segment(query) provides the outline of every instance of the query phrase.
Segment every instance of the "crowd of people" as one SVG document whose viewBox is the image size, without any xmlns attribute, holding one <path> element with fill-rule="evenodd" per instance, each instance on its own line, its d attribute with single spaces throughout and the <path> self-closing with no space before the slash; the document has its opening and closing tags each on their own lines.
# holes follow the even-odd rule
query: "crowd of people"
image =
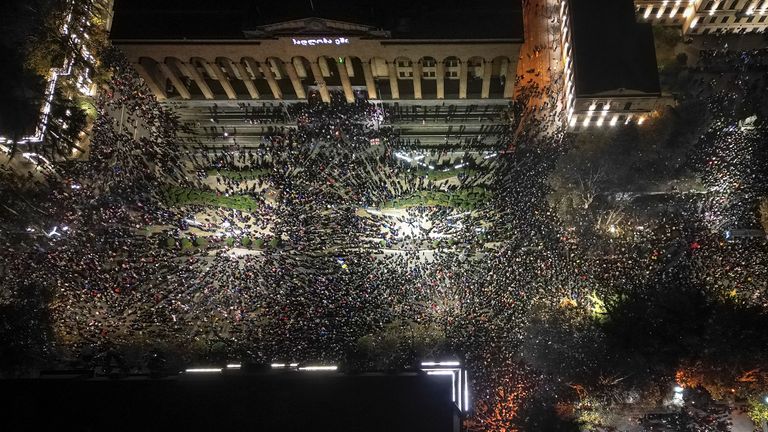
<svg viewBox="0 0 768 432">
<path fill-rule="evenodd" d="M 575 305 L 600 314 L 600 297 L 640 289 L 663 274 L 672 279 L 679 261 L 690 264 L 704 284 L 738 288 L 753 303 L 765 298 L 766 261 L 750 245 L 722 243 L 719 231 L 706 230 L 708 217 L 735 223 L 754 208 L 754 199 L 764 192 L 762 166 L 754 166 L 756 140 L 760 131 L 732 131 L 722 91 L 709 98 L 719 119 L 703 139 L 706 155 L 698 168 L 716 193 L 684 208 L 684 216 L 666 215 L 632 236 L 564 227 L 547 200 L 549 172 L 573 143 L 558 117 L 556 93 L 536 86 L 526 87 L 507 112 L 508 125 L 488 131 L 490 145 L 478 150 L 470 139 L 456 148 L 422 148 L 402 140 L 392 122 L 408 114 L 361 99 L 349 105 L 338 93 L 328 105 L 316 99 L 279 108 L 246 107 L 246 121 L 279 122 L 257 147 L 242 147 L 232 138 L 222 139 L 228 145 L 211 148 L 178 137 L 191 131 L 169 108 L 158 103 L 125 62 L 117 56 L 106 60 L 115 75 L 100 99 L 89 161 L 59 169 L 62 179 L 39 204 L 39 235 L 7 247 L 0 255 L 6 302 L 18 298 L 33 284 L 50 290 L 51 346 L 74 357 L 85 351 L 131 347 L 183 352 L 187 364 L 217 357 L 262 363 L 325 362 L 358 369 L 381 365 L 361 342 L 395 322 L 412 323 L 416 329 L 437 328 L 441 336 L 439 343 L 421 344 L 418 331 L 391 347 L 389 368 L 411 367 L 418 358 L 458 355 L 473 371 L 473 393 L 486 398 L 496 390 L 490 380 L 501 365 L 515 364 L 529 339 L 529 328 L 542 312 Z M 259 204 L 254 211 L 199 205 L 168 206 L 162 199 L 168 187 L 209 190 L 224 196 L 247 195 Z M 422 202 L 384 211 L 384 203 L 425 192 L 450 196 L 478 188 L 487 192 L 468 209 Z M 280 240 L 271 248 L 227 247 L 224 238 L 256 237 Z M 167 239 L 208 238 L 205 247 L 193 250 L 167 246 Z M 714 215 L 696 208 L 723 199 L 731 200 Z M 144 129 L 141 138 L 122 127 L 126 111 L 134 127 Z M 527 101 L 544 96 L 548 100 L 533 107 Z M 429 174 L 456 169 L 456 176 Z M 251 173 L 248 179 L 231 173 Z M 737 56 L 724 61 L 745 62 Z"/>
</svg>

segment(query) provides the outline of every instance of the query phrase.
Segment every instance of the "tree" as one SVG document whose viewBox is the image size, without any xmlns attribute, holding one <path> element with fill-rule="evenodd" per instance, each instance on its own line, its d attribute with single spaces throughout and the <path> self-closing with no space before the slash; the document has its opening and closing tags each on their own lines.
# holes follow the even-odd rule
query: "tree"
<svg viewBox="0 0 768 432">
<path fill-rule="evenodd" d="M 768 233 L 768 198 L 763 198 L 760 203 L 759 208 L 761 225 L 764 231 Z"/>
<path fill-rule="evenodd" d="M 605 173 L 602 165 L 595 169 L 591 169 L 587 172 L 578 174 L 576 177 L 578 188 L 578 196 L 580 199 L 580 203 L 586 211 L 600 191 L 600 188 L 605 179 Z"/>
<path fill-rule="evenodd" d="M 765 430 L 766 428 L 766 423 L 768 423 L 768 402 L 762 399 L 755 397 L 749 399 L 748 404 L 748 409 L 747 413 L 754 422 L 759 425 Z"/>
</svg>

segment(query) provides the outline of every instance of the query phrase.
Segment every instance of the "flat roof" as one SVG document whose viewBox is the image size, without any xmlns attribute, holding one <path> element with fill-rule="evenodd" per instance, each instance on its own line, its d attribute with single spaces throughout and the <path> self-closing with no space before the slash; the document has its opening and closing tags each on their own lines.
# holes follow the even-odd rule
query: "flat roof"
<svg viewBox="0 0 768 432">
<path fill-rule="evenodd" d="M 474 39 L 523 39 L 522 0 L 418 0 L 356 0 L 352 1 L 334 0 L 280 0 L 276 1 L 218 0 L 115 0 L 114 15 L 111 37 L 116 40 L 169 39 L 245 39 L 244 32 L 263 25 L 314 17 L 366 25 L 390 32 L 393 39 L 436 39 L 451 40 Z"/>
<path fill-rule="evenodd" d="M 657 94 L 661 94 L 652 28 L 650 24 L 636 22 L 633 0 L 569 0 L 571 15 L 571 22 L 575 84 L 575 97 L 625 89 Z"/>
<path fill-rule="evenodd" d="M 6 397 L 0 427 L 4 430 L 22 430 L 139 431 L 154 430 L 197 431 L 227 430 L 334 431 L 396 431 L 445 432 L 452 431 L 459 412 L 451 400 L 451 377 L 414 374 L 345 375 L 340 373 L 286 372 L 258 374 L 223 374 L 184 376 L 168 379 L 40 379 L 0 381 Z"/>
</svg>

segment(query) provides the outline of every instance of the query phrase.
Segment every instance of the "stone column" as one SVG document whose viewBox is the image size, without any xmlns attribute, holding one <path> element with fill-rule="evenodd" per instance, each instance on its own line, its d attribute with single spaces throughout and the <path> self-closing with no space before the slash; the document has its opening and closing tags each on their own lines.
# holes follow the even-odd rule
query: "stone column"
<svg viewBox="0 0 768 432">
<path fill-rule="evenodd" d="M 412 63 L 412 75 L 414 91 L 414 99 L 422 99 L 422 88 L 421 84 L 422 76 L 422 66 L 420 62 L 421 61 L 417 61 Z"/>
<path fill-rule="evenodd" d="M 437 99 L 445 99 L 445 89 L 444 85 L 445 81 L 445 65 L 444 61 L 437 61 L 436 66 L 436 78 L 437 84 L 436 82 Z"/>
<path fill-rule="evenodd" d="M 163 75 L 170 80 L 176 90 L 183 99 L 191 99 L 191 94 L 187 88 L 170 68 L 166 63 L 158 62 L 158 66 Z"/>
<path fill-rule="evenodd" d="M 514 97 L 514 88 L 516 76 L 515 62 L 511 61 L 507 61 L 507 68 L 505 76 L 504 91 L 504 98 L 508 98 L 510 99 Z"/>
<path fill-rule="evenodd" d="M 459 98 L 462 99 L 467 99 L 467 89 L 468 69 L 467 60 L 462 59 L 460 62 L 460 69 Z"/>
<path fill-rule="evenodd" d="M 206 99 L 214 99 L 214 95 L 212 91 L 205 80 L 199 73 L 194 65 L 189 63 L 178 63 L 177 66 L 182 73 L 186 76 L 190 78 L 195 81 L 198 86 Z"/>
<path fill-rule="evenodd" d="M 261 71 L 268 83 L 275 99 L 282 100 L 282 94 L 274 76 L 269 59 L 264 62 L 260 63 Z"/>
<path fill-rule="evenodd" d="M 149 70 L 142 64 L 137 62 L 133 64 L 134 68 L 146 84 L 159 100 L 167 99 L 167 95 L 165 91 L 164 85 L 158 82 Z"/>
<path fill-rule="evenodd" d="M 321 96 L 322 101 L 326 103 L 331 103 L 330 94 L 319 66 L 317 62 L 310 62 L 311 69 L 314 79 L 318 86 Z"/>
<path fill-rule="evenodd" d="M 485 99 L 489 98 L 490 88 L 490 84 L 492 69 L 492 63 L 484 60 L 483 67 L 483 74 L 482 83 L 481 98 Z"/>
<path fill-rule="evenodd" d="M 346 66 L 344 63 L 340 63 L 336 61 L 337 68 L 339 73 L 345 96 L 347 103 L 354 103 L 354 95 Z"/>
<path fill-rule="evenodd" d="M 370 62 L 373 60 L 365 60 L 361 59 L 361 62 L 366 84 L 369 99 L 377 99 L 377 95 L 374 78 L 373 77 Z"/>
<path fill-rule="evenodd" d="M 293 86 L 297 99 L 306 99 L 306 95 L 305 91 L 296 71 L 295 67 L 291 61 L 287 61 L 284 66 Z"/>
<path fill-rule="evenodd" d="M 397 73 L 394 61 L 387 61 L 388 68 L 389 74 L 389 78 L 392 96 L 393 99 L 400 99 L 399 93 L 399 89 L 397 79 Z"/>
<path fill-rule="evenodd" d="M 259 99 L 260 96 L 258 91 L 246 68 L 242 63 L 238 62 L 233 62 L 234 66 L 237 70 L 249 93 L 252 99 Z"/>
<path fill-rule="evenodd" d="M 213 77 L 214 77 L 219 81 L 223 88 L 229 99 L 237 99 L 237 94 L 231 84 L 229 79 L 223 71 L 218 63 L 214 63 L 208 65 L 210 69 L 213 73 Z"/>
</svg>

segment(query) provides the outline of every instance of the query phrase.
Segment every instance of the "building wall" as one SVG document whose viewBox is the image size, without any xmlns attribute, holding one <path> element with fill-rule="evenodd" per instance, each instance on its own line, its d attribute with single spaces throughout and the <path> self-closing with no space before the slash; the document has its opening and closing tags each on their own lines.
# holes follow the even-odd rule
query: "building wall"
<svg viewBox="0 0 768 432">
<path fill-rule="evenodd" d="M 656 94 L 646 94 L 642 92 L 627 90 L 618 90 L 612 94 L 604 93 L 593 95 L 578 95 L 576 90 L 573 63 L 573 44 L 571 27 L 570 6 L 568 0 L 561 0 L 559 5 L 561 28 L 561 42 L 564 68 L 566 121 L 571 130 L 581 130 L 591 127 L 609 127 L 633 123 L 642 124 L 651 113 L 673 102 L 668 98 Z"/>
<path fill-rule="evenodd" d="M 672 102 L 661 97 L 655 96 L 629 95 L 607 95 L 596 97 L 575 97 L 574 102 L 574 113 L 570 120 L 569 126 L 573 128 L 614 126 L 632 123 L 642 124 L 651 113 Z"/>
<path fill-rule="evenodd" d="M 637 11 L 638 20 L 656 24 L 681 26 L 685 34 L 740 33 L 762 33 L 768 29 L 768 0 L 635 0 Z"/>
<path fill-rule="evenodd" d="M 307 37 L 303 36 L 260 40 L 226 41 L 113 41 L 126 55 L 159 99 L 237 99 L 304 100 L 311 90 L 318 90 L 324 101 L 329 101 L 329 87 L 343 90 L 348 101 L 354 101 L 353 91 L 364 91 L 370 99 L 465 99 L 512 98 L 521 42 L 482 41 L 420 42 L 396 40 L 376 40 L 353 37 Z"/>
</svg>

